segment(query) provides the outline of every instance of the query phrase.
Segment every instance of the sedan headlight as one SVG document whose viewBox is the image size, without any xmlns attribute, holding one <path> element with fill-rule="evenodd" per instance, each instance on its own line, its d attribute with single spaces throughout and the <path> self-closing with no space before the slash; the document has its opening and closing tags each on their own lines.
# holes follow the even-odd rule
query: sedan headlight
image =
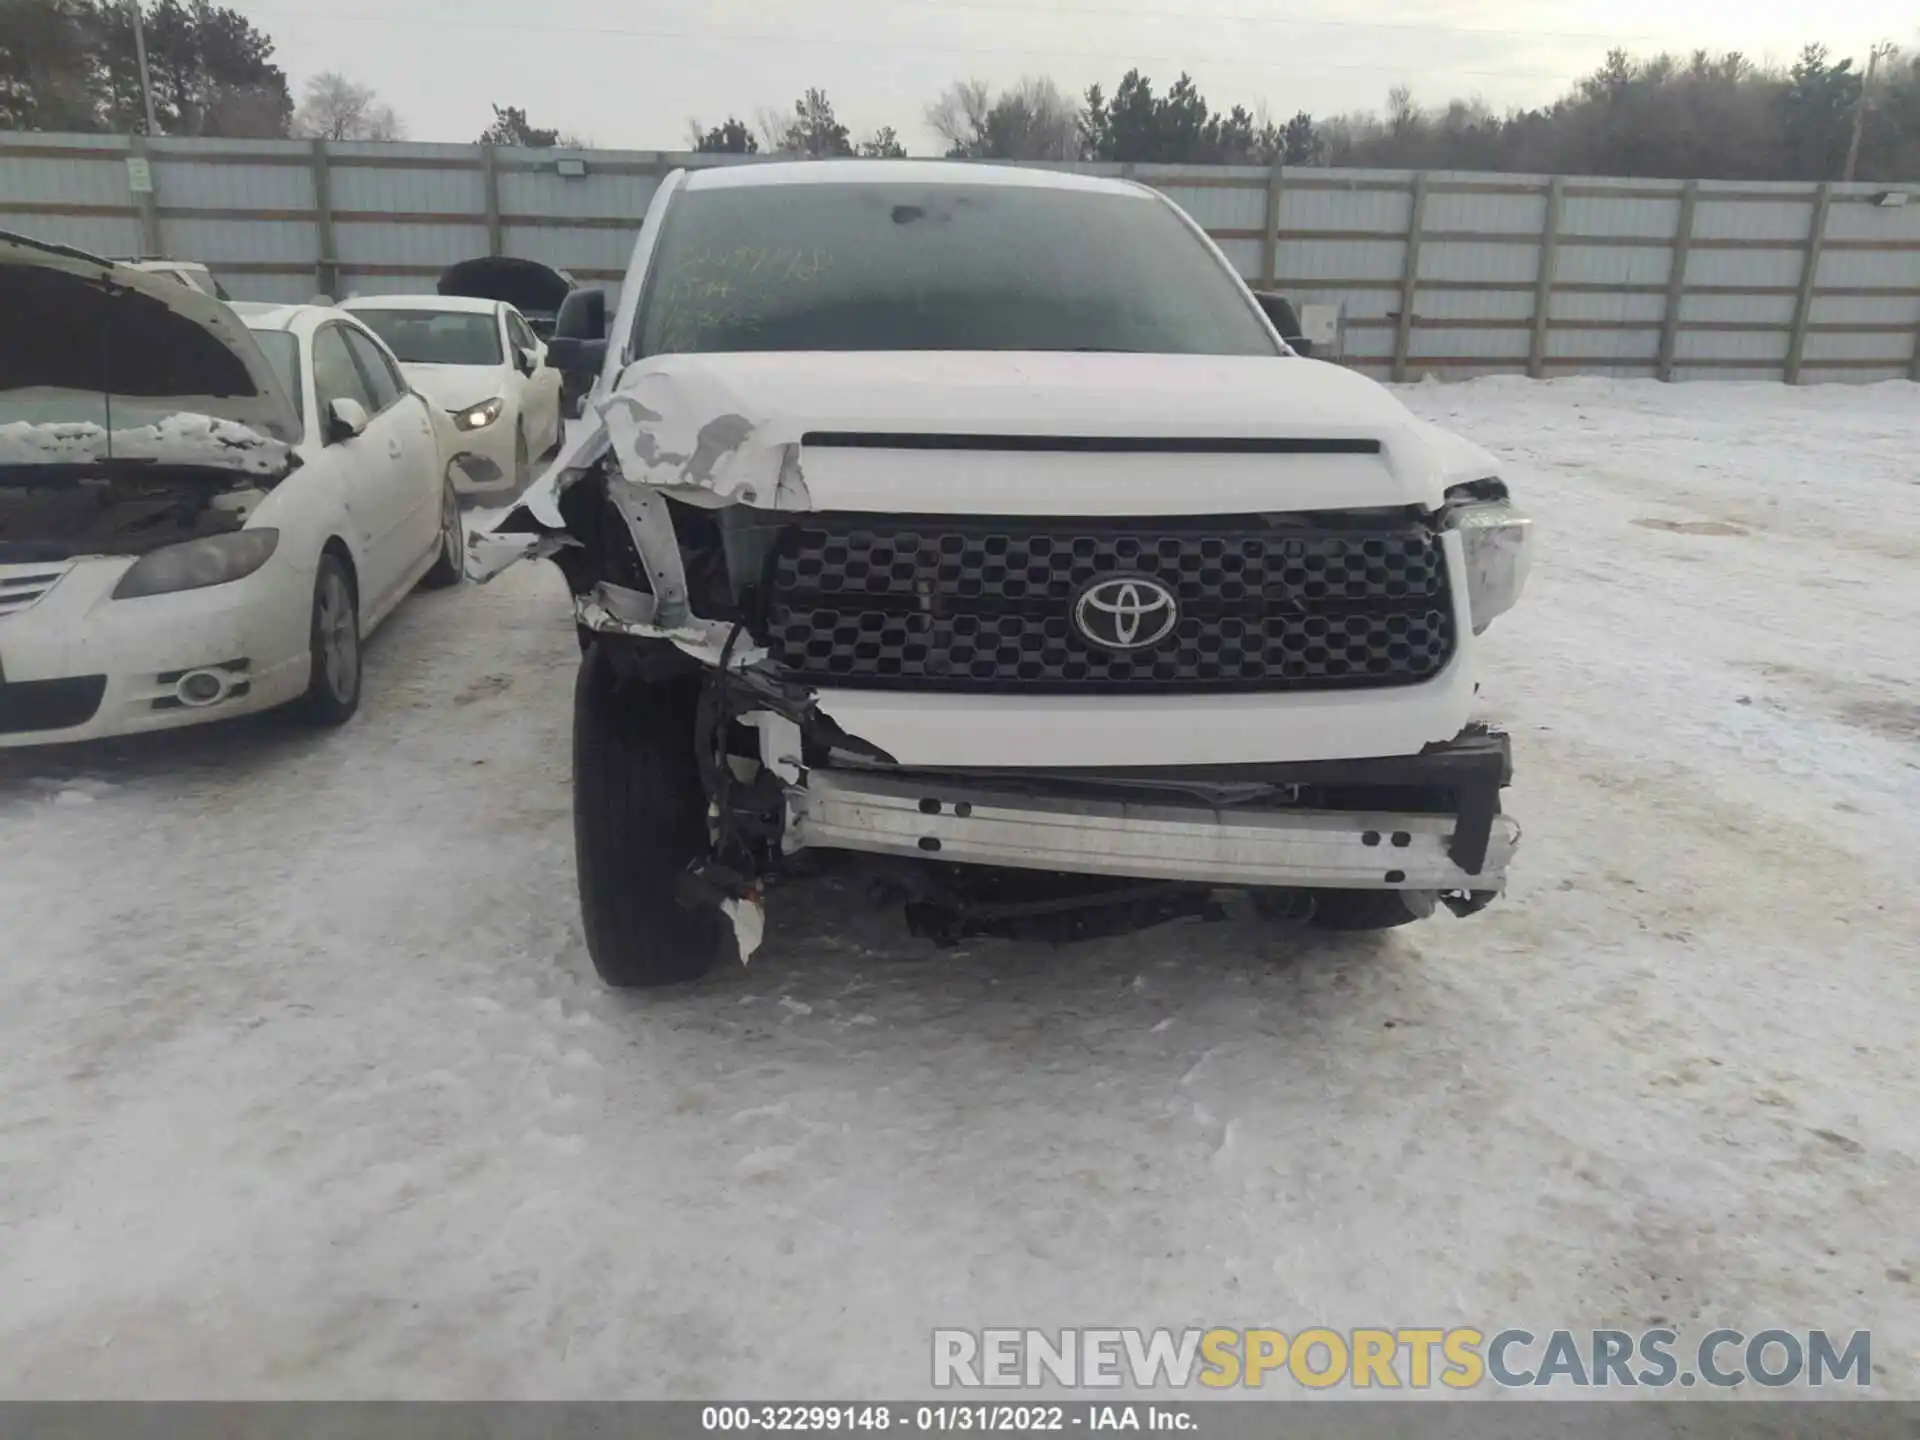
<svg viewBox="0 0 1920 1440">
<path fill-rule="evenodd" d="M 134 598 L 216 586 L 246 577 L 261 568 L 276 550 L 278 530 L 264 528 L 243 530 L 163 547 L 141 557 L 122 577 L 112 594 L 115 599 Z"/>
<path fill-rule="evenodd" d="M 456 426 L 463 431 L 476 431 L 494 423 L 502 413 L 504 406 L 503 398 L 496 397 L 481 404 L 462 410 L 452 412 Z"/>
<path fill-rule="evenodd" d="M 1493 619 L 1514 606 L 1524 588 L 1530 564 L 1531 519 L 1511 502 L 1505 484 L 1497 479 L 1486 479 L 1452 487 L 1445 493 L 1444 526 L 1459 533 L 1463 543 L 1473 633 L 1483 633 Z"/>
</svg>

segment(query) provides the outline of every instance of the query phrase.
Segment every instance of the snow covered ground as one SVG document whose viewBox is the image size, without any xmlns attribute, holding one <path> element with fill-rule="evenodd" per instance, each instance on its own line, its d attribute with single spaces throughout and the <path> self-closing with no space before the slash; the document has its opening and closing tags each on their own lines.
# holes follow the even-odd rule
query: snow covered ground
<svg viewBox="0 0 1920 1440">
<path fill-rule="evenodd" d="M 1527 603 L 1494 628 L 1487 708 L 1515 734 L 1523 846 L 1510 897 L 1483 915 L 1372 938 L 1315 937 L 1238 918 L 1059 950 L 997 942 L 934 953 L 852 892 L 819 882 L 779 893 L 761 957 L 682 994 L 612 995 L 592 978 L 574 908 L 567 770 L 572 635 L 549 567 L 411 600 L 369 647 L 366 705 L 345 732 L 316 738 L 257 723 L 74 754 L 9 753 L 0 769 L 0 1394 L 161 1396 L 837 1395 L 924 1392 L 934 1325 L 1479 1325 L 1871 1328 L 1882 1392 L 1920 1398 L 1920 904 L 1911 874 L 1920 831 L 1920 388 L 1674 386 L 1572 379 L 1410 387 L 1411 405 L 1507 454 L 1544 546 Z"/>
</svg>

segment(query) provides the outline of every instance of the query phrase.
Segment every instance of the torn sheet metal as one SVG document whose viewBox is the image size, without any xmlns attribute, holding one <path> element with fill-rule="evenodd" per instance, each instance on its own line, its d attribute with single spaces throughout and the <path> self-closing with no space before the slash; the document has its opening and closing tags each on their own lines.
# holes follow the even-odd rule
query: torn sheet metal
<svg viewBox="0 0 1920 1440">
<path fill-rule="evenodd" d="M 765 908 L 758 900 L 749 897 L 744 899 L 724 899 L 719 907 L 732 926 L 739 958 L 743 965 L 749 962 L 763 942 L 765 930 Z"/>
<path fill-rule="evenodd" d="M 636 612 L 630 600 L 650 601 L 650 596 L 602 583 L 575 601 L 576 622 L 596 632 L 668 641 L 692 658 L 708 666 L 718 668 L 725 654 L 728 671 L 739 672 L 767 661 L 768 653 L 743 630 L 728 622 L 703 620 L 689 615 L 678 627 L 655 624 L 649 610 L 643 615 Z M 625 610 L 634 618 L 624 618 L 619 611 Z"/>
<path fill-rule="evenodd" d="M 476 583 L 486 583 L 519 561 L 545 558 L 577 543 L 565 534 L 519 533 L 502 534 L 476 530 L 467 536 L 466 578 Z"/>
<path fill-rule="evenodd" d="M 606 486 L 608 499 L 626 523 L 650 586 L 648 622 L 671 630 L 697 620 L 689 608 L 684 563 L 677 534 L 664 500 L 647 487 L 636 485 L 625 479 L 610 477 Z"/>
<path fill-rule="evenodd" d="M 561 450 L 542 475 L 523 492 L 519 500 L 486 529 L 475 534 L 516 538 L 539 531 L 563 532 L 566 526 L 558 505 L 559 496 L 583 476 L 608 453 L 607 434 L 597 415 L 590 411 L 583 421 L 568 423 Z"/>
<path fill-rule="evenodd" d="M 761 427 L 743 409 L 741 397 L 708 370 L 675 355 L 628 369 L 615 392 L 599 406 L 611 447 L 627 480 L 658 488 L 688 503 L 716 506 L 732 503 L 772 505 L 785 467 L 791 468 L 786 437 L 771 445 L 761 438 Z"/>
<path fill-rule="evenodd" d="M 757 711 L 740 716 L 740 720 L 757 728 L 760 738 L 760 764 L 789 786 L 799 784 L 802 775 L 803 739 L 799 725 L 792 718 L 770 711 Z"/>
</svg>

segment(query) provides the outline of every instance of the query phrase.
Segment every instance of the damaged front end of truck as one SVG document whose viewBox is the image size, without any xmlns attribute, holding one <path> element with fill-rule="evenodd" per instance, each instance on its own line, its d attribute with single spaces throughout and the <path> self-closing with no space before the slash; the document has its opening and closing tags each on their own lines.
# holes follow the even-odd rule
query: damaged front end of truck
<svg viewBox="0 0 1920 1440">
<path fill-rule="evenodd" d="M 723 912 L 744 959 L 763 935 L 762 884 L 806 848 L 864 852 L 884 892 L 906 902 L 914 930 L 945 941 L 986 932 L 1081 937 L 1211 910 L 1216 889 L 1250 889 L 1265 908 L 1303 915 L 1330 890 L 1395 890 L 1415 916 L 1442 904 L 1468 914 L 1497 895 L 1519 833 L 1498 800 L 1512 770 L 1505 736 L 1466 722 L 1458 650 L 1516 597 L 1526 575 L 1526 524 L 1495 479 L 1452 485 L 1439 506 L 1399 504 L 1181 518 L 1085 516 L 1087 491 L 1010 517 L 991 484 L 954 472 L 969 497 L 878 504 L 861 462 L 990 451 L 1041 466 L 1094 451 L 1383 464 L 1389 447 L 1351 434 L 1248 442 L 935 433 L 924 417 L 893 416 L 885 431 L 832 431 L 745 403 L 738 375 L 717 375 L 697 357 L 667 356 L 634 367 L 596 404 L 547 477 L 493 528 L 470 538 L 469 574 L 483 581 L 520 558 L 550 557 L 567 577 L 583 651 L 597 648 L 641 704 L 664 687 L 697 688 L 688 738 L 705 803 L 708 842 L 677 881 L 680 902 Z M 1187 607 L 1162 649 L 1139 658 L 1101 648 L 1081 623 L 1108 576 Z M 1354 719 L 1398 684 L 1445 688 L 1444 733 L 1399 731 L 1354 754 Z M 1261 738 L 1291 698 L 1333 744 Z M 1329 578 L 1377 604 L 1327 600 Z M 829 483 L 810 487 L 808 469 L 838 458 Z"/>
</svg>

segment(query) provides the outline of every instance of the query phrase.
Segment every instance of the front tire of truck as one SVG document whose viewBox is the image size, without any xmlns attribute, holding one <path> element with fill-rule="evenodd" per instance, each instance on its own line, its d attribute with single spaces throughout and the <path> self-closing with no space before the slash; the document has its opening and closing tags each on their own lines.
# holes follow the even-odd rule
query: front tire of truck
<svg viewBox="0 0 1920 1440">
<path fill-rule="evenodd" d="M 589 954 L 602 981 L 615 988 L 648 987 L 693 981 L 709 971 L 721 949 L 722 918 L 715 909 L 683 906 L 679 897 L 680 876 L 709 849 L 706 800 L 693 751 L 698 682 L 647 684 L 621 676 L 606 642 L 588 648 L 576 681 L 574 732 L 574 801 L 576 856 L 583 924 Z"/>
<path fill-rule="evenodd" d="M 1428 918 L 1435 911 L 1437 896 L 1433 891 L 1326 889 L 1311 892 L 1312 907 L 1307 919 L 1307 924 L 1327 930 L 1353 932 L 1375 931 L 1394 928 Z"/>
</svg>

